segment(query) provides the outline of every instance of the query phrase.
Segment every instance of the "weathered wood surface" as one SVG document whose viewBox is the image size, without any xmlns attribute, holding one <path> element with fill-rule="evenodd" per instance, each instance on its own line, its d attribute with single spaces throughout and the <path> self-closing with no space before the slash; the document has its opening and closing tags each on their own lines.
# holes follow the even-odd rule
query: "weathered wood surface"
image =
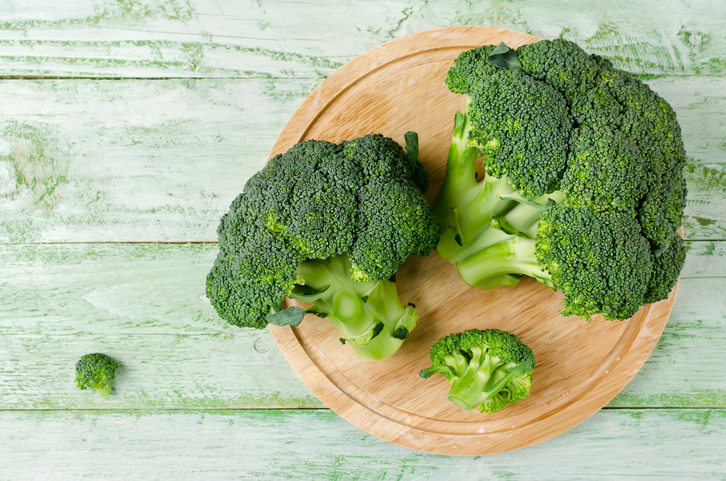
<svg viewBox="0 0 726 481">
<path fill-rule="evenodd" d="M 411 0 L 388 0 L 384 2 L 259 0 L 255 1 L 193 0 L 72 0 L 57 2 L 50 0 L 29 0 L 3 4 L 0 13 L 0 75 L 15 76 L 167 77 L 323 78 L 357 55 L 381 43 L 409 33 L 448 25 L 488 25 L 526 32 L 542 38 L 564 37 L 585 44 L 590 51 L 615 58 L 617 66 L 637 73 L 689 75 L 694 74 L 721 75 L 726 69 L 726 41 L 723 35 L 723 20 L 726 16 L 726 4 L 715 0 L 697 0 L 686 2 L 575 2 L 556 4 L 543 0 L 519 2 L 451 0 L 445 1 Z"/>
<path fill-rule="evenodd" d="M 216 240 L 216 228 L 221 214 L 241 190 L 246 180 L 265 163 L 271 146 L 292 110 L 313 86 L 311 81 L 268 81 L 254 80 L 218 81 L 112 81 L 70 80 L 37 81 L 5 80 L 0 99 L 0 242 L 153 241 Z"/>
<path fill-rule="evenodd" d="M 4 80 L 0 92 L 0 243 L 55 242 L 214 241 L 219 218 L 250 176 L 263 165 L 276 138 L 290 116 L 315 85 L 314 80 L 182 80 L 162 81 L 140 80 L 107 81 L 87 80 Z M 723 164 L 726 160 L 726 99 L 721 78 L 700 76 L 657 78 L 649 84 L 672 102 L 680 120 L 689 154 L 695 157 L 688 177 L 689 199 L 684 231 L 687 239 L 726 239 L 726 178 Z"/>
<path fill-rule="evenodd" d="M 214 245 L 0 245 L 0 411 L 0 479 L 168 479 L 449 479 L 726 479 L 724 410 L 726 399 L 723 346 L 726 335 L 726 225 L 726 82 L 726 3 L 713 1 L 586 2 L 429 0 L 364 2 L 258 0 L 238 2 L 219 0 L 0 0 L 0 158 L 0 243 L 213 241 L 218 218 L 249 176 L 261 166 L 282 126 L 316 84 L 350 59 L 380 43 L 416 31 L 455 24 L 492 25 L 550 38 L 561 36 L 577 41 L 590 51 L 612 57 L 617 66 L 640 75 L 675 106 L 691 158 L 685 236 L 693 241 L 671 319 L 650 360 L 610 406 L 570 431 L 542 445 L 494 457 L 457 459 L 413 453 L 366 435 L 326 410 L 267 411 L 271 407 L 321 407 L 282 359 L 268 332 L 229 329 L 212 313 L 199 284 L 214 256 Z M 80 350 L 107 348 L 123 358 L 116 395 L 106 399 L 73 388 L 70 366 Z M 244 407 L 243 412 L 194 411 Z M 68 80 L 27 80 L 58 76 Z"/>
<path fill-rule="evenodd" d="M 241 329 L 226 325 L 215 313 L 204 296 L 204 278 L 216 255 L 217 245 L 141 244 L 0 245 L 0 291 L 3 295 L 0 311 L 0 409 L 185 408 L 324 407 L 290 370 L 267 330 Z M 653 354 L 630 384 L 611 402 L 609 406 L 638 407 L 726 407 L 726 371 L 722 368 L 724 355 L 716 346 L 726 345 L 726 277 L 726 242 L 691 242 L 673 311 L 662 337 Z M 72 366 L 81 354 L 99 350 L 115 356 L 124 364 L 116 382 L 118 394 L 106 399 L 74 388 Z"/>
<path fill-rule="evenodd" d="M 0 423 L 5 429 L 0 441 L 0 477 L 11 466 L 14 480 L 61 479 L 65 480 L 110 478 L 128 480 L 170 479 L 319 480 L 401 481 L 416 480 L 502 480 L 513 481 L 554 480 L 723 480 L 726 476 L 722 453 L 726 440 L 726 409 L 668 410 L 623 410 L 604 410 L 564 434 L 523 450 L 481 457 L 451 457 L 421 453 L 380 441 L 326 410 L 278 410 L 202 412 L 192 411 L 98 411 L 0 412 Z"/>
</svg>

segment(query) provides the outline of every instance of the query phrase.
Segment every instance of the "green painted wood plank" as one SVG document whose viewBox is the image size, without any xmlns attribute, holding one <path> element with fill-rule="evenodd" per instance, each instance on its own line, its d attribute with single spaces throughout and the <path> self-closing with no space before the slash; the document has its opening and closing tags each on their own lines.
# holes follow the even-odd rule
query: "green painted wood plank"
<svg viewBox="0 0 726 481">
<path fill-rule="evenodd" d="M 240 331 L 219 318 L 204 296 L 206 276 L 217 254 L 218 247 L 214 244 L 51 244 L 0 246 L 0 284 L 3 300 L 0 304 L 0 336 L 56 334 L 73 335 L 79 332 L 106 334 L 199 334 L 230 335 Z M 726 242 L 692 242 L 682 275 L 684 279 L 676 306 L 690 306 L 699 293 L 688 290 L 691 285 L 701 285 L 700 278 L 715 278 L 717 285 L 726 281 Z M 701 316 L 719 315 L 718 301 L 700 307 Z"/>
<path fill-rule="evenodd" d="M 323 407 L 289 368 L 267 330 L 249 330 L 229 326 L 218 318 L 204 296 L 204 278 L 216 255 L 217 245 L 139 244 L 65 244 L 0 246 L 0 293 L 0 339 L 0 409 L 137 408 L 184 408 Z M 687 406 L 726 407 L 726 375 L 719 346 L 726 345 L 726 276 L 726 242 L 692 242 L 671 319 L 659 344 L 641 371 L 610 406 L 643 407 L 678 407 Z M 108 399 L 77 390 L 73 384 L 73 364 L 84 353 L 101 351 L 118 358 L 124 366 L 117 380 L 117 394 Z"/>
<path fill-rule="evenodd" d="M 0 11 L 0 75 L 144 77 L 246 77 L 324 78 L 349 59 L 383 42 L 414 32 L 448 25 L 486 25 L 514 29 L 547 38 L 563 36 L 579 42 L 594 52 L 612 57 L 620 67 L 639 73 L 658 74 L 722 74 L 726 68 L 726 42 L 721 34 L 726 8 L 722 3 L 700 0 L 685 3 L 673 1 L 619 2 L 594 1 L 583 5 L 566 3 L 556 4 L 542 0 L 517 2 L 451 0 L 432 2 L 424 0 L 392 0 L 362 4 L 351 0 L 309 2 L 274 0 L 251 2 L 227 2 L 219 0 L 73 0 L 60 4 L 46 0 L 31 0 Z"/>
<path fill-rule="evenodd" d="M 725 277 L 726 275 L 726 242 L 705 241 L 701 242 L 692 241 L 687 244 L 687 259 L 681 274 L 681 278 L 712 278 Z"/>
<path fill-rule="evenodd" d="M 0 305 L 0 337 L 6 338 L 19 335 L 43 335 L 48 334 L 75 335 L 79 332 L 105 334 L 172 334 L 176 335 L 207 334 L 228 336 L 239 330 L 220 319 L 205 297 L 206 277 L 219 250 L 215 244 L 50 244 L 0 246 L 0 287 L 2 294 Z"/>
<path fill-rule="evenodd" d="M 523 450 L 480 457 L 458 457 L 427 454 L 392 445 L 367 434 L 328 411 L 113 412 L 101 411 L 0 412 L 4 434 L 0 439 L 0 464 L 3 474 L 14 480 L 59 479 L 161 479 L 360 480 L 401 481 L 407 480 L 478 479 L 517 481 L 542 480 L 726 480 L 726 458 L 722 455 L 726 439 L 726 410 L 603 410 L 564 434 Z"/>
<path fill-rule="evenodd" d="M 683 222 L 685 237 L 693 239 L 726 239 L 726 203 L 722 200 L 726 198 L 726 164 L 704 164 L 700 162 L 689 162 L 685 171 L 685 177 L 687 181 L 688 191 L 687 203 L 685 211 L 686 215 Z"/>
<path fill-rule="evenodd" d="M 93 81 L 83 80 L 4 81 L 0 99 L 0 243 L 44 242 L 215 241 L 218 220 L 249 177 L 262 166 L 281 128 L 316 83 L 311 80 L 262 80 Z M 653 79 L 652 86 L 672 100 L 682 121 L 687 148 L 700 154 L 703 160 L 689 174 L 690 199 L 685 223 L 687 239 L 726 239 L 726 191 L 721 183 L 713 186 L 714 179 L 723 174 L 726 144 L 726 103 L 720 79 L 708 77 L 682 78 Z M 702 178 L 703 165 L 719 173 Z"/>
<path fill-rule="evenodd" d="M 264 165 L 270 149 L 287 119 L 313 87 L 312 81 L 243 80 L 233 81 L 127 81 L 111 82 L 62 80 L 58 81 L 4 81 L 0 101 L 0 242 L 152 241 L 216 240 L 216 227 L 223 212 L 242 189 L 247 179 Z"/>
</svg>

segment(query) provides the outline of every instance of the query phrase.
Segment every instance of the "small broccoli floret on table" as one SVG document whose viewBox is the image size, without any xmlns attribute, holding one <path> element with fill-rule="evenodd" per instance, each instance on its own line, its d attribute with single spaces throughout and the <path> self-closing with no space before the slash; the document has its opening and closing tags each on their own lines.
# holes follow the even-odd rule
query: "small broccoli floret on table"
<svg viewBox="0 0 726 481">
<path fill-rule="evenodd" d="M 118 367 L 118 363 L 110 357 L 101 353 L 94 353 L 82 356 L 76 364 L 75 369 L 75 383 L 77 387 L 83 390 L 91 388 L 97 393 L 105 397 L 110 395 L 113 391 L 109 380 L 114 378 L 115 371 Z"/>
<path fill-rule="evenodd" d="M 511 333 L 495 329 L 481 330 L 474 329 L 449 335 L 439 340 L 430 349 L 431 366 L 419 372 L 422 378 L 427 378 L 435 374 L 442 374 L 449 380 L 451 387 L 447 398 L 464 410 L 471 411 L 476 408 L 489 414 L 502 410 L 509 404 L 517 403 L 529 395 L 532 379 L 532 372 L 535 366 L 535 358 L 531 349 Z"/>
<path fill-rule="evenodd" d="M 264 328 L 268 323 L 279 325 L 299 325 L 306 312 L 296 306 L 282 309 L 283 297 L 312 303 L 307 312 L 328 319 L 359 358 L 369 360 L 382 359 L 394 353 L 415 326 L 417 315 L 413 307 L 403 305 L 391 278 L 409 255 L 427 256 L 438 242 L 440 228 L 423 195 L 428 185 L 428 176 L 418 158 L 418 137 L 412 132 L 406 135 L 407 151 L 392 139 L 376 134 L 338 143 L 308 140 L 271 159 L 265 168 L 253 176 L 222 219 L 218 231 L 220 252 L 207 278 L 207 296 L 221 317 L 230 323 L 242 327 Z"/>
<path fill-rule="evenodd" d="M 432 207 L 443 231 L 436 252 L 451 262 L 468 285 L 485 289 L 515 285 L 525 274 L 565 294 L 563 315 L 578 315 L 587 320 L 597 313 L 609 320 L 630 318 L 643 305 L 666 297 L 681 268 L 682 241 L 676 232 L 682 221 L 687 192 L 682 171 L 686 160 L 680 130 L 673 109 L 646 85 L 597 56 L 587 54 L 574 43 L 563 40 L 543 41 L 512 50 L 503 44 L 484 46 L 461 54 L 450 68 L 446 82 L 452 92 L 467 95 L 466 109 L 456 113 L 443 185 Z M 478 161 L 485 167 L 483 179 L 475 174 Z M 675 244 L 669 258 L 657 258 Z"/>
</svg>

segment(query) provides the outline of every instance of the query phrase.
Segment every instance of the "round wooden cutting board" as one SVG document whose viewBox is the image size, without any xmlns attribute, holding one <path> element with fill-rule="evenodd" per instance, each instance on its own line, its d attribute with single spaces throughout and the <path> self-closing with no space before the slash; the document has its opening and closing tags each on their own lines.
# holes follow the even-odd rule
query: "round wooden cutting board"
<svg viewBox="0 0 726 481">
<path fill-rule="evenodd" d="M 410 258 L 396 275 L 401 302 L 415 304 L 420 317 L 416 328 L 398 352 L 384 361 L 358 361 L 349 347 L 341 344 L 334 328 L 327 322 L 309 314 L 299 328 L 269 326 L 280 349 L 305 384 L 329 407 L 352 424 L 380 438 L 415 450 L 450 455 L 479 455 L 514 450 L 551 438 L 583 421 L 611 400 L 641 368 L 660 336 L 670 312 L 675 289 L 667 300 L 643 308 L 627 322 L 607 322 L 598 316 L 588 323 L 576 317 L 561 317 L 562 295 L 527 277 L 516 286 L 484 291 L 467 287 L 452 265 L 433 253 L 425 258 Z M 337 141 L 379 132 L 403 144 L 405 131 L 419 132 L 421 160 L 430 175 L 429 202 L 434 199 L 442 183 L 455 112 L 464 106 L 465 96 L 450 93 L 444 84 L 445 75 L 460 52 L 485 44 L 507 43 L 511 48 L 539 40 L 535 37 L 507 30 L 482 27 L 452 27 L 416 33 L 384 44 L 354 59 L 325 80 L 304 102 L 282 131 L 272 151 L 273 156 L 306 139 Z M 466 413 L 446 399 L 450 383 L 441 375 L 422 380 L 417 373 L 429 365 L 428 349 L 442 336 L 472 328 L 497 328 L 514 333 L 533 350 L 537 360 L 530 397 L 493 415 L 476 412 Z"/>
</svg>

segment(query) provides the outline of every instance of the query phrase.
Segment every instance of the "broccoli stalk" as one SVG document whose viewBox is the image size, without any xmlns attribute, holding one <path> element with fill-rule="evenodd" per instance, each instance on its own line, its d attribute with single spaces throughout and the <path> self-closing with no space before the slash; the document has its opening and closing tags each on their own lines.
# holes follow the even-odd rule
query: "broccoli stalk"
<svg viewBox="0 0 726 481">
<path fill-rule="evenodd" d="M 325 259 L 309 260 L 301 263 L 297 270 L 298 282 L 289 295 L 292 299 L 314 303 L 306 311 L 329 321 L 342 335 L 340 342 L 349 344 L 358 358 L 365 360 L 381 360 L 396 352 L 416 324 L 417 314 L 412 305 L 404 307 L 399 299 L 395 283 L 390 280 L 357 281 L 352 277 L 353 265 L 347 256 L 343 255 Z"/>
<path fill-rule="evenodd" d="M 462 333 L 452 334 L 441 339 L 430 349 L 431 366 L 419 372 L 422 378 L 427 378 L 434 374 L 442 374 L 449 380 L 451 387 L 447 398 L 462 409 L 468 412 L 478 407 L 482 412 L 491 413 L 499 411 L 511 403 L 515 403 L 523 399 L 528 395 L 532 380 L 531 374 L 535 364 L 533 352 L 514 335 L 504 331 L 493 329 L 484 331 L 473 329 Z"/>
<path fill-rule="evenodd" d="M 542 212 L 561 200 L 564 193 L 557 191 L 529 200 L 525 199 L 514 189 L 505 176 L 498 178 L 488 175 L 478 183 L 475 171 L 480 149 L 469 138 L 471 123 L 465 110 L 456 114 L 444 183 L 441 191 L 432 207 L 432 211 L 442 224 L 443 231 L 437 250 L 440 256 L 455 264 L 462 279 L 470 286 L 485 289 L 515 285 L 523 275 L 533 277 L 549 286 L 554 287 L 550 275 L 541 268 L 535 256 L 535 239 Z"/>
</svg>

